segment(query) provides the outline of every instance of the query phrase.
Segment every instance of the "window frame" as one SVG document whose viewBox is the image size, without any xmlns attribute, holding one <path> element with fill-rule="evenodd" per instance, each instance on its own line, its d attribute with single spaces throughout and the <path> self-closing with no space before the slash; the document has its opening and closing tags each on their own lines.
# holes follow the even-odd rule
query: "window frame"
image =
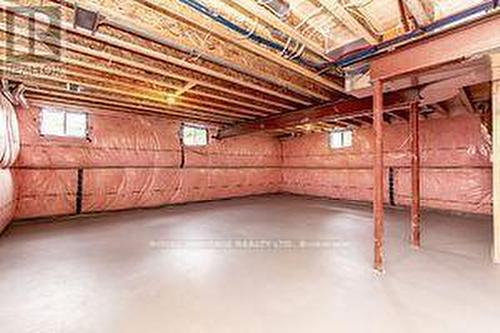
<svg viewBox="0 0 500 333">
<path fill-rule="evenodd" d="M 60 108 L 44 107 L 40 109 L 40 121 L 38 126 L 39 130 L 40 136 L 50 138 L 57 138 L 79 140 L 88 140 L 90 135 L 90 116 L 88 112 L 82 111 L 71 110 L 67 110 Z M 63 134 L 43 133 L 44 112 L 56 112 L 64 114 L 63 129 Z M 85 116 L 85 134 L 82 136 L 76 135 L 72 135 L 68 134 L 68 120 L 67 114 L 76 114 Z"/>
<path fill-rule="evenodd" d="M 328 133 L 328 137 L 327 137 L 329 149 L 334 150 L 353 148 L 354 136 L 354 131 L 351 129 L 347 128 L 345 129 L 339 130 L 335 130 Z M 341 142 L 341 146 L 337 147 L 336 147 L 332 144 L 333 140 L 332 136 L 333 137 L 336 134 L 340 134 Z M 350 133 L 350 145 L 345 145 L 345 133 Z"/>
<path fill-rule="evenodd" d="M 181 124 L 180 133 L 180 139 L 182 146 L 189 147 L 205 147 L 209 145 L 209 141 L 210 137 L 209 134 L 209 130 L 207 127 L 200 125 L 187 123 L 183 123 Z M 184 128 L 191 128 L 205 131 L 205 139 L 206 143 L 204 144 L 187 144 L 184 140 Z"/>
</svg>

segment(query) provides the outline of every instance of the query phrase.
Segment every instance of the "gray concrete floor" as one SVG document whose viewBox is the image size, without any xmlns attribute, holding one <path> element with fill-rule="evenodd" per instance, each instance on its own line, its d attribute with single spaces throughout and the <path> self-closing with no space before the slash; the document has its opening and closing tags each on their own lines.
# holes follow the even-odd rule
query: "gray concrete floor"
<svg viewBox="0 0 500 333">
<path fill-rule="evenodd" d="M 102 216 L 81 218 L 57 223 L 13 226 L 0 239 L 0 332 L 258 332 L 498 332 L 500 325 L 500 268 L 490 263 L 491 220 L 487 217 L 462 217 L 433 212 L 424 213 L 423 249 L 415 252 L 408 244 L 408 212 L 392 210 L 386 212 L 386 275 L 378 276 L 372 269 L 372 218 L 370 208 L 319 199 L 280 195 L 185 205 L 152 210 L 124 212 Z M 201 240 L 329 240 L 321 248 L 255 249 L 227 248 L 238 243 L 206 243 Z M 184 243 L 174 243 L 177 249 L 167 249 L 168 240 L 192 240 Z"/>
</svg>

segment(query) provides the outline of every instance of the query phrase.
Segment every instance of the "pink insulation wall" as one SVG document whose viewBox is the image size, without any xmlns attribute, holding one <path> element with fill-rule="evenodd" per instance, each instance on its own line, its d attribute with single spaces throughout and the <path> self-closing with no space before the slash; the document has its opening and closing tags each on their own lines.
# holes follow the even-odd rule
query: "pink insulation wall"
<svg viewBox="0 0 500 333">
<path fill-rule="evenodd" d="M 20 143 L 19 124 L 16 114 L 16 110 L 12 102 L 13 96 L 8 93 L 4 88 L 0 93 L 0 232 L 4 229 L 11 220 L 14 213 L 16 201 L 16 190 L 12 173 L 11 168 L 15 162 L 19 155 L 20 149 Z"/>
<path fill-rule="evenodd" d="M 458 211 L 490 214 L 492 209 L 490 147 L 488 136 L 484 134 L 479 117 L 468 114 L 463 114 L 452 118 L 432 119 L 422 121 L 420 126 L 422 204 L 427 207 Z M 354 131 L 352 148 L 332 149 L 328 148 L 328 134 L 311 134 L 283 142 L 283 183 L 282 190 L 287 192 L 351 200 L 371 201 L 373 188 L 372 163 L 374 139 L 372 128 L 362 128 Z M 409 205 L 411 190 L 409 141 L 407 123 L 385 125 L 384 154 L 386 170 L 386 202 L 390 204 L 389 185 L 389 168 L 393 168 L 393 203 L 397 205 Z"/>
<path fill-rule="evenodd" d="M 371 128 L 355 129 L 353 147 L 333 150 L 328 147 L 328 134 L 311 134 L 298 138 L 280 141 L 269 136 L 246 136 L 220 141 L 212 140 L 207 147 L 182 147 L 178 134 L 181 123 L 160 117 L 112 112 L 89 112 L 90 139 L 46 138 L 39 134 L 40 111 L 37 107 L 18 111 L 21 133 L 21 153 L 11 170 L 0 170 L 0 231 L 12 217 L 18 219 L 86 213 L 198 201 L 277 192 L 286 192 L 349 200 L 372 201 L 372 170 L 373 132 Z M 488 136 L 483 133 L 479 117 L 464 114 L 450 118 L 421 121 L 422 169 L 422 202 L 424 206 L 466 212 L 491 213 L 491 166 Z M 392 200 L 394 205 L 408 205 L 410 197 L 409 152 L 408 124 L 386 125 L 384 146 L 386 167 L 386 202 L 391 203 L 388 184 L 390 167 L 394 182 Z"/>
<path fill-rule="evenodd" d="M 91 112 L 89 117 L 90 135 L 89 140 L 65 138 L 43 138 L 39 133 L 40 111 L 37 107 L 18 111 L 21 130 L 21 153 L 13 171 L 17 192 L 17 206 L 14 219 L 73 214 L 77 213 L 78 173 L 81 172 L 81 213 L 132 208 L 158 206 L 167 204 L 216 199 L 273 192 L 279 191 L 281 182 L 281 147 L 279 141 L 269 137 L 255 136 L 237 138 L 221 142 L 212 140 L 209 146 L 193 148 L 181 147 L 178 135 L 180 123 L 159 117 L 115 113 Z"/>
</svg>

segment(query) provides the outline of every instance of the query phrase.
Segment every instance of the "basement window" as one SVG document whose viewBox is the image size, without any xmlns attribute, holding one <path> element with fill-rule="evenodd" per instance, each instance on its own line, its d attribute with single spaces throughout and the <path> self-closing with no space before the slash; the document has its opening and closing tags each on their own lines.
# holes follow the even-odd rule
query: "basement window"
<svg viewBox="0 0 500 333">
<path fill-rule="evenodd" d="M 73 137 L 76 138 L 86 138 L 88 134 L 88 127 L 87 114 L 78 112 L 67 112 L 62 110 L 52 109 L 42 109 L 41 116 L 41 126 L 40 131 L 42 135 L 47 136 Z"/>
<path fill-rule="evenodd" d="M 208 132 L 207 128 L 191 125 L 182 125 L 182 143 L 186 146 L 204 146 L 208 144 Z"/>
<path fill-rule="evenodd" d="M 345 130 L 343 131 L 335 131 L 330 133 L 329 136 L 329 144 L 330 148 L 335 149 L 351 147 L 352 145 L 352 131 L 350 130 Z"/>
</svg>

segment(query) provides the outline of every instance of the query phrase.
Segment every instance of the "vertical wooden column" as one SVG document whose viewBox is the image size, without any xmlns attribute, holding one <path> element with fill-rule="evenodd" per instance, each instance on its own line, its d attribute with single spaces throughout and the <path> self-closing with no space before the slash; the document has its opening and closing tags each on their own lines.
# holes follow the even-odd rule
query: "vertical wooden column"
<svg viewBox="0 0 500 333">
<path fill-rule="evenodd" d="M 375 131 L 375 147 L 373 163 L 374 180 L 373 203 L 374 225 L 374 267 L 378 272 L 383 272 L 383 247 L 384 225 L 384 175 L 383 152 L 383 82 L 379 80 L 374 82 L 373 109 L 373 124 Z"/>
<path fill-rule="evenodd" d="M 417 101 L 411 103 L 410 108 L 410 126 L 411 148 L 411 175 L 412 191 L 411 214 L 411 245 L 415 248 L 419 248 L 421 244 L 421 234 L 420 211 L 420 151 L 419 128 L 419 106 Z"/>
<path fill-rule="evenodd" d="M 495 54 L 490 56 L 492 71 L 492 101 L 493 143 L 492 157 L 493 169 L 493 247 L 492 254 L 494 262 L 500 264 L 500 54 Z"/>
</svg>

